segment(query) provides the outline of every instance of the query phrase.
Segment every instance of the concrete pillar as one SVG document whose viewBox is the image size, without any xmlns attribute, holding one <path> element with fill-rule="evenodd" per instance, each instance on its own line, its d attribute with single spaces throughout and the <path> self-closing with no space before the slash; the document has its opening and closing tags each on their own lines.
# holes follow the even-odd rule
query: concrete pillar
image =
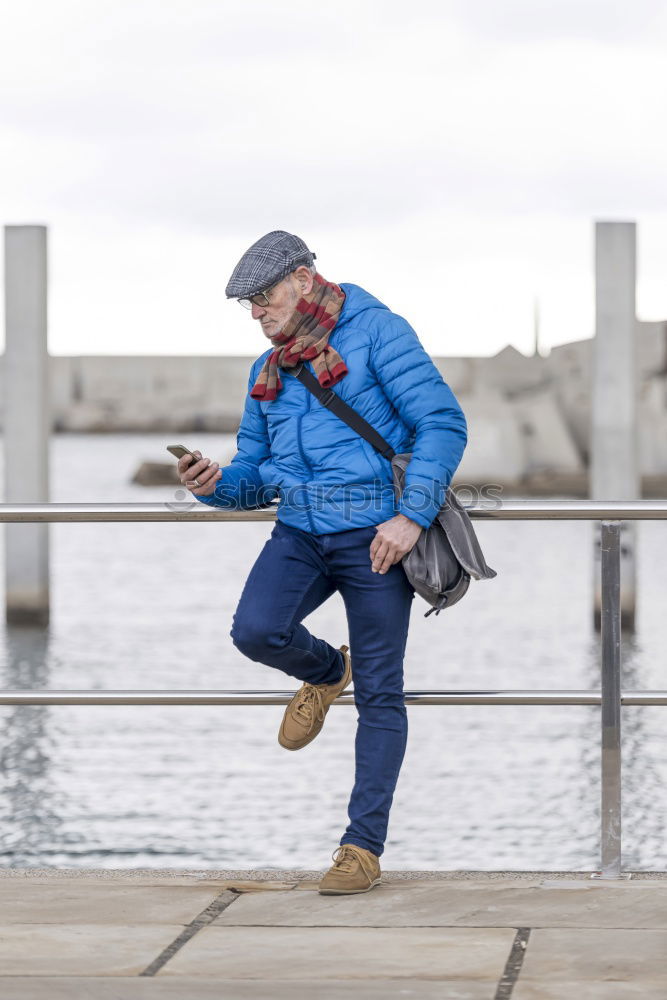
<svg viewBox="0 0 667 1000">
<path fill-rule="evenodd" d="M 5 295 L 6 341 L 4 371 L 5 416 L 4 421 L 5 503 L 48 501 L 48 453 L 50 426 L 47 338 L 47 234 L 45 226 L 7 226 L 5 230 Z M 6 618 L 10 624 L 47 624 L 49 619 L 49 585 L 48 524 L 6 524 L 5 566 L 6 584 Z"/>
<path fill-rule="evenodd" d="M 636 224 L 629 222 L 595 222 L 596 331 L 593 346 L 592 382 L 592 440 L 590 497 L 597 500 L 628 500 L 641 498 L 641 484 L 638 453 L 636 336 Z M 636 597 L 636 527 L 634 522 L 624 522 L 621 531 L 621 618 L 623 627 L 634 630 Z M 594 618 L 596 627 L 600 628 L 600 527 L 596 523 L 595 596 Z"/>
<path fill-rule="evenodd" d="M 540 344 L 540 317 L 539 300 L 537 297 L 534 299 L 533 310 L 534 340 L 534 357 L 541 357 Z"/>
</svg>

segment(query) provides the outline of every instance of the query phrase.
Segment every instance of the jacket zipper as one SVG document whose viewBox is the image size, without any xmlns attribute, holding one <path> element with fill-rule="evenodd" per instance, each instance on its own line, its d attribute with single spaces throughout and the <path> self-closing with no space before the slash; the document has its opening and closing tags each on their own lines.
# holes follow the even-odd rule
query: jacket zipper
<svg viewBox="0 0 667 1000">
<path fill-rule="evenodd" d="M 299 415 L 297 419 L 297 426 L 296 430 L 297 444 L 300 457 L 303 464 L 307 470 L 310 479 L 312 479 L 313 471 L 311 466 L 306 459 L 303 447 L 301 433 L 301 426 L 303 415 Z M 305 510 L 307 517 L 312 534 L 314 532 L 315 527 L 309 505 Z M 311 404 L 311 394 L 303 387 L 307 397 L 307 412 L 310 412 Z"/>
</svg>

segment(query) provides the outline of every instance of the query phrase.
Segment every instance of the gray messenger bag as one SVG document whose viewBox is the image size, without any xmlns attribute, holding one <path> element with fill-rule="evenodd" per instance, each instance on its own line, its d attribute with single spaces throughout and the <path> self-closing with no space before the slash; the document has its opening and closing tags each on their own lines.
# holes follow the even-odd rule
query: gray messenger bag
<svg viewBox="0 0 667 1000">
<path fill-rule="evenodd" d="M 498 575 L 486 563 L 469 516 L 451 488 L 447 487 L 444 502 L 430 527 L 422 531 L 415 545 L 402 559 L 403 568 L 414 589 L 431 607 L 425 616 L 453 606 L 466 594 L 471 579 L 490 579 Z M 328 409 L 366 440 L 384 457 L 391 462 L 394 488 L 398 497 L 402 494 L 406 469 L 411 457 L 410 453 L 396 454 L 386 440 L 362 417 L 330 389 L 324 389 L 314 375 L 302 364 L 293 369 L 287 369 Z"/>
</svg>

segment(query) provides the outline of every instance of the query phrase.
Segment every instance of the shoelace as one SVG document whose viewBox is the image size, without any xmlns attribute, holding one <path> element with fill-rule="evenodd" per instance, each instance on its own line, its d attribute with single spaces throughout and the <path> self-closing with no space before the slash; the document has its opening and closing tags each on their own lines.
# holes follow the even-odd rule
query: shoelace
<svg viewBox="0 0 667 1000">
<path fill-rule="evenodd" d="M 373 882 L 373 877 L 367 866 L 367 860 L 350 845 L 342 845 L 331 855 L 334 862 L 334 869 L 343 873 L 348 874 L 353 873 L 355 863 L 359 865 L 370 882 Z"/>
<path fill-rule="evenodd" d="M 324 721 L 325 715 L 324 706 L 322 700 L 322 694 L 318 687 L 310 684 L 304 684 L 300 693 L 300 697 L 295 706 L 294 711 L 294 715 L 308 725 L 308 731 L 309 733 L 316 721 Z"/>
</svg>

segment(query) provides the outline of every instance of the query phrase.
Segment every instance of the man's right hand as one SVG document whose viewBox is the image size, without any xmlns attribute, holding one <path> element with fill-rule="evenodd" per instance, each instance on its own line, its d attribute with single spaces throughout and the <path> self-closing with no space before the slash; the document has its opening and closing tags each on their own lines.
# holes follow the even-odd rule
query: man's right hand
<svg viewBox="0 0 667 1000">
<path fill-rule="evenodd" d="M 217 462 L 211 463 L 211 459 L 202 457 L 198 450 L 192 453 L 198 461 L 191 463 L 189 455 L 184 455 L 178 462 L 178 473 L 181 481 L 195 496 L 209 496 L 213 494 L 217 483 L 223 475 Z M 195 478 L 200 484 L 199 488 L 194 482 Z"/>
</svg>

